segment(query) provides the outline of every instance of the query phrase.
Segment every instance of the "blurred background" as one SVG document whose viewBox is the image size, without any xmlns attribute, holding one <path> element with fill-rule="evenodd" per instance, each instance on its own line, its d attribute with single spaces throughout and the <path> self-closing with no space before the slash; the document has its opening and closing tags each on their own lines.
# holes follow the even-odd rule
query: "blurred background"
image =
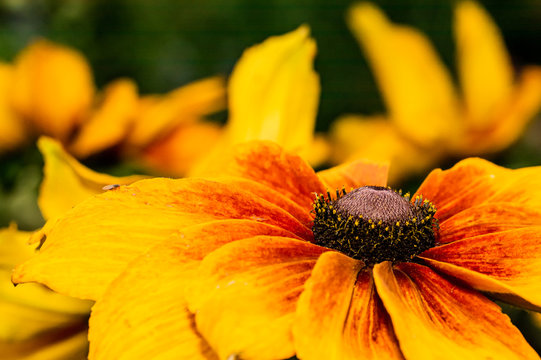
<svg viewBox="0 0 541 360">
<path fill-rule="evenodd" d="M 35 39 L 44 38 L 75 48 L 84 54 L 91 66 L 98 89 L 118 77 L 129 77 L 137 83 L 141 94 L 164 93 L 195 80 L 215 75 L 228 75 L 244 49 L 269 37 L 290 31 L 302 24 L 308 24 L 319 49 L 314 66 L 320 77 L 322 89 L 316 129 L 325 132 L 337 117 L 346 113 L 372 114 L 386 111 L 363 52 L 345 22 L 345 14 L 352 2 L 348 0 L 200 0 L 196 1 L 152 0 L 85 1 L 81 0 L 5 0 L 0 2 L 0 60 L 10 63 L 20 51 Z M 42 225 L 43 220 L 36 205 L 36 196 L 41 177 L 42 159 L 36 148 L 32 147 L 0 156 L 0 227 L 16 221 L 21 229 L 32 230 Z M 537 0 L 519 0 L 511 1 L 485 0 L 479 2 L 488 10 L 501 31 L 514 64 L 518 68 L 525 64 L 541 64 L 541 3 Z M 444 0 L 375 1 L 394 22 L 411 25 L 427 34 L 456 80 L 455 49 L 451 28 L 454 1 Z M 504 152 L 490 159 L 501 165 L 513 168 L 541 164 L 541 122 L 534 120 L 519 141 Z M 507 309 L 537 350 L 541 350 L 541 335 L 525 312 Z M 126 165 L 110 164 L 103 158 L 88 165 L 119 176 L 138 171 Z M 406 189 L 414 189 L 420 180 L 416 178 L 404 183 Z M 215 120 L 223 122 L 228 114 L 222 113 Z"/>
</svg>

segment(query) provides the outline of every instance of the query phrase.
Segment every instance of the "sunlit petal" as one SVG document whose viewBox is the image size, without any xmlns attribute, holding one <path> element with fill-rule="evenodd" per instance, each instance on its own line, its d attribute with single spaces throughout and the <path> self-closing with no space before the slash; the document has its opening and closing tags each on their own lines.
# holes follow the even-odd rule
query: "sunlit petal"
<svg viewBox="0 0 541 360">
<path fill-rule="evenodd" d="M 309 243 L 287 238 L 260 236 L 231 243 L 220 248 L 206 257 L 200 265 L 198 273 L 187 293 L 189 307 L 196 315 L 197 328 L 222 358 L 235 354 L 244 359 L 273 359 L 288 358 L 295 354 L 291 332 L 291 328 L 294 318 L 297 300 L 317 259 L 326 249 Z"/>
<path fill-rule="evenodd" d="M 390 321 L 376 293 L 370 271 L 363 269 L 363 263 L 336 252 L 327 252 L 319 258 L 300 298 L 293 328 L 293 332 L 297 354 L 300 358 L 309 360 L 314 359 L 398 359 L 402 358 Z"/>
<path fill-rule="evenodd" d="M 478 359 L 482 358 L 501 359 L 538 359 L 537 355 L 524 339 L 518 330 L 511 323 L 508 317 L 502 313 L 498 306 L 475 291 L 448 281 L 427 267 L 411 263 L 402 263 L 393 268 L 389 261 L 374 266 L 374 278 L 377 291 L 390 315 L 395 332 L 405 357 L 413 359 Z"/>
</svg>

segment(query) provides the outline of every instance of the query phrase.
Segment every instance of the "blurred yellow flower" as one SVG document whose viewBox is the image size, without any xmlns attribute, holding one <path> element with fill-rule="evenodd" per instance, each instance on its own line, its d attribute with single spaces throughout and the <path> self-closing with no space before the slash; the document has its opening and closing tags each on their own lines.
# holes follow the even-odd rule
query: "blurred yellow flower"
<svg viewBox="0 0 541 360">
<path fill-rule="evenodd" d="M 369 116 L 347 115 L 337 120 L 332 129 L 332 136 L 336 145 L 334 160 L 340 162 L 346 159 L 363 158 L 392 161 L 390 183 L 395 182 L 405 176 L 425 170 L 447 156 L 460 157 L 494 153 L 507 147 L 519 137 L 527 124 L 538 111 L 541 104 L 541 68 L 532 66 L 524 68 L 519 78 L 515 79 L 512 66 L 499 30 L 485 11 L 474 1 L 462 1 L 456 7 L 454 26 L 457 50 L 457 63 L 461 88 L 460 92 L 455 88 L 451 76 L 424 35 L 411 27 L 393 24 L 374 4 L 362 3 L 353 6 L 350 10 L 348 20 L 350 27 L 364 49 L 389 112 L 388 116 Z"/>
<path fill-rule="evenodd" d="M 169 134 L 201 123 L 204 117 L 225 107 L 225 87 L 223 78 L 217 77 L 202 80 L 179 88 L 165 95 L 139 97 L 136 84 L 128 79 L 120 79 L 111 83 L 100 93 L 96 93 L 90 67 L 83 56 L 73 49 L 44 40 L 39 40 L 29 46 L 20 53 L 12 65 L 4 64 L 0 65 L 0 95 L 4 94 L 0 103 L 0 152 L 6 152 L 39 135 L 47 135 L 60 140 L 69 151 L 80 159 L 114 147 L 120 152 L 120 156 L 137 156 L 148 147 L 157 144 Z"/>
</svg>

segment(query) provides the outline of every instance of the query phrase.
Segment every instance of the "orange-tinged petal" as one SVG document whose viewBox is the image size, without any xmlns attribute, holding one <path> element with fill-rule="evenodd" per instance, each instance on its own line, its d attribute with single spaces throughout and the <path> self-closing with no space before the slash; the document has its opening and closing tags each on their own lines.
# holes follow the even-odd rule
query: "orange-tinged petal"
<svg viewBox="0 0 541 360">
<path fill-rule="evenodd" d="M 305 209 L 311 210 L 316 193 L 322 193 L 327 190 L 312 168 L 300 157 L 287 152 L 281 147 L 275 143 L 264 141 L 258 142 L 254 141 L 236 145 L 228 153 L 223 155 L 223 161 L 210 168 L 206 168 L 202 175 L 213 176 L 220 176 L 227 175 L 245 178 L 256 181 L 280 192 L 286 197 L 292 200 Z"/>
<path fill-rule="evenodd" d="M 320 133 L 316 133 L 313 139 L 307 147 L 303 150 L 299 151 L 299 155 L 308 162 L 311 166 L 316 167 L 320 166 L 326 163 L 329 159 L 331 155 L 332 150 L 332 146 L 329 138 L 327 134 Z"/>
<path fill-rule="evenodd" d="M 532 304 L 527 307 L 541 309 L 541 226 L 530 226 L 530 227 L 514 229 L 471 237 L 451 243 L 429 249 L 420 255 L 425 260 L 433 267 L 465 281 L 473 287 L 483 291 L 491 292 L 496 294 L 501 293 L 504 298 L 506 293 L 519 298 L 515 302 Z"/>
<path fill-rule="evenodd" d="M 234 354 L 244 359 L 271 359 L 288 358 L 295 354 L 291 332 L 298 297 L 303 290 L 305 281 L 309 277 L 316 260 L 327 249 L 305 242 L 289 238 L 261 236 L 230 243 L 213 252 L 202 261 L 197 275 L 186 293 L 190 309 L 196 314 L 196 326 L 222 359 Z"/>
<path fill-rule="evenodd" d="M 83 56 L 75 50 L 45 40 L 41 40 L 34 43 L 21 52 L 15 61 L 15 70 L 13 87 L 11 88 L 13 105 L 18 112 L 30 121 L 42 133 L 65 141 L 70 136 L 76 124 L 80 123 L 90 106 L 94 93 L 94 86 L 90 68 Z"/>
<path fill-rule="evenodd" d="M 84 201 L 56 222 L 50 222 L 34 238 L 46 239 L 38 255 L 16 269 L 13 278 L 15 282 L 37 281 L 45 284 L 59 292 L 78 297 L 94 299 L 100 298 L 106 286 L 113 280 L 129 261 L 175 232 L 189 226 L 221 219 L 250 219 L 283 228 L 306 240 L 312 240 L 312 232 L 284 210 L 238 187 L 201 179 L 174 179 L 157 178 L 137 182 L 131 185 L 119 187 Z"/>
<path fill-rule="evenodd" d="M 387 186 L 387 181 L 389 166 L 388 164 L 384 163 L 365 160 L 357 160 L 339 165 L 329 169 L 317 172 L 317 174 L 328 188 L 332 190 L 344 188 L 348 189 L 371 185 L 376 186 Z"/>
<path fill-rule="evenodd" d="M 402 357 L 388 317 L 375 291 L 371 275 L 362 262 L 348 257 L 338 252 L 327 252 L 319 258 L 299 300 L 293 330 L 294 339 L 298 357 L 304 359 L 398 359 Z"/>
<path fill-rule="evenodd" d="M 473 237 L 479 235 L 493 233 L 536 225 L 541 225 L 541 211 L 533 208 L 526 208 L 521 204 L 516 204 L 509 202 L 494 202 L 480 205 L 468 208 L 460 212 L 444 221 L 439 223 L 439 235 L 437 239 L 437 243 L 446 243 Z"/>
<path fill-rule="evenodd" d="M 231 184 L 238 187 L 272 203 L 285 210 L 309 229 L 313 226 L 313 216 L 310 210 L 301 207 L 296 203 L 279 192 L 269 187 L 249 179 L 233 177 L 219 177 L 219 181 L 225 184 Z"/>
<path fill-rule="evenodd" d="M 103 99 L 98 109 L 94 110 L 90 117 L 82 126 L 79 130 L 75 139 L 70 144 L 69 148 L 71 153 L 80 158 L 86 157 L 109 148 L 120 143 L 131 128 L 138 102 L 137 87 L 133 81 L 126 79 L 122 79 L 112 83 L 104 90 Z"/>
<path fill-rule="evenodd" d="M 223 220 L 195 226 L 183 230 L 148 251 L 129 264 L 126 269 L 107 289 L 102 299 L 98 301 L 93 309 L 90 324 L 91 358 L 120 358 L 124 356 L 138 358 L 142 357 L 179 358 L 191 359 L 206 353 L 209 348 L 196 332 L 193 314 L 188 312 L 184 298 L 185 281 L 193 278 L 200 260 L 210 252 L 230 242 L 258 235 L 294 236 L 283 229 L 263 223 L 247 220 Z M 163 336 L 163 328 L 168 330 L 167 336 Z"/>
<path fill-rule="evenodd" d="M 183 124 L 171 132 L 168 136 L 161 138 L 145 147 L 142 152 L 134 155 L 146 165 L 153 169 L 165 174 L 178 177 L 186 175 L 190 169 L 216 145 L 221 137 L 224 129 L 218 124 L 209 122 L 197 122 L 195 119 L 187 124 Z"/>
<path fill-rule="evenodd" d="M 262 43 L 246 50 L 238 62 L 231 76 L 228 89 L 229 93 L 229 117 L 227 129 L 230 142 L 234 144 L 252 140 L 270 140 L 278 142 L 288 150 L 297 152 L 307 148 L 312 140 L 320 92 L 319 79 L 313 68 L 313 61 L 316 51 L 316 44 L 310 37 L 308 26 L 301 26 L 296 30 L 281 36 L 271 37 Z"/>
<path fill-rule="evenodd" d="M 389 163 L 389 183 L 394 184 L 406 176 L 421 172 L 430 167 L 442 156 L 442 147 L 430 149 L 423 148 L 412 142 L 402 135 L 393 123 L 380 116 L 369 117 L 352 115 L 346 115 L 336 120 L 331 129 L 331 135 L 334 147 L 334 154 L 333 158 L 336 163 L 365 159 L 383 163 Z"/>
<path fill-rule="evenodd" d="M 435 170 L 429 174 L 416 193 L 431 201 L 437 208 L 436 218 L 441 222 L 460 212 L 481 204 L 490 203 L 506 202 L 516 205 L 521 205 L 526 208 L 531 209 L 537 207 L 541 204 L 541 193 L 540 189 L 541 181 L 541 167 L 524 168 L 515 170 L 507 169 L 496 165 L 488 161 L 476 158 L 471 158 L 459 162 L 453 167 L 447 171 Z"/>
<path fill-rule="evenodd" d="M 27 134 L 27 130 L 23 120 L 19 117 L 17 115 L 10 106 L 9 97 L 11 87 L 13 80 L 13 68 L 11 65 L 0 63 L 0 153 L 11 150 L 19 146 L 25 141 Z"/>
<path fill-rule="evenodd" d="M 127 184 L 146 178 L 145 176 L 135 176 L 117 177 L 95 172 L 81 164 L 65 151 L 60 143 L 53 139 L 42 136 L 38 142 L 38 146 L 44 158 L 44 179 L 41 184 L 38 204 L 43 215 L 47 219 L 51 219 L 60 216 L 77 204 L 91 196 L 97 194 L 104 192 L 103 186 Z"/>
<path fill-rule="evenodd" d="M 469 123 L 478 128 L 486 127 L 492 121 L 499 120 L 493 116 L 494 112 L 500 110 L 501 105 L 510 94 L 513 86 L 513 69 L 502 36 L 487 12 L 477 3 L 473 1 L 461 1 L 456 7 L 454 27 L 457 46 L 457 59 L 460 81 L 462 88 Z"/>
<path fill-rule="evenodd" d="M 159 137 L 166 136 L 180 125 L 201 119 L 201 118 L 214 112 L 222 110 L 225 106 L 225 90 L 224 79 L 220 77 L 214 77 L 197 81 L 181 87 L 159 98 L 154 98 L 154 101 L 144 101 L 142 109 L 143 110 L 137 118 L 127 140 L 128 144 L 132 147 L 138 149 L 150 144 L 152 142 L 158 140 Z"/>
<path fill-rule="evenodd" d="M 412 263 L 404 263 L 397 265 L 395 270 L 389 261 L 374 266 L 374 278 L 377 290 L 389 314 L 404 357 L 411 359 L 510 359 L 538 359 L 537 355 L 497 305 L 475 291 L 450 282 L 425 266 Z"/>
<path fill-rule="evenodd" d="M 448 137 L 456 131 L 457 113 L 457 101 L 451 77 L 425 36 L 412 28 L 393 25 L 376 6 L 368 3 L 360 3 L 352 7 L 349 13 L 348 22 L 350 27 L 362 46 L 370 63 L 391 115 L 392 122 L 409 138 L 421 145 L 435 145 L 437 141 Z"/>
</svg>

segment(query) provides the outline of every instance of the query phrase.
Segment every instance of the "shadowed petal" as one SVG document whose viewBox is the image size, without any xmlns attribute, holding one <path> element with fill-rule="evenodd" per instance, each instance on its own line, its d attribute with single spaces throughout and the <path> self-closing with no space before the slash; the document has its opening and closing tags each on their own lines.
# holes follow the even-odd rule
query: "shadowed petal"
<svg viewBox="0 0 541 360">
<path fill-rule="evenodd" d="M 429 268 L 411 263 L 398 264 L 394 270 L 388 261 L 374 266 L 374 278 L 377 290 L 391 318 L 401 348 L 406 358 L 411 359 L 503 359 L 538 359 L 537 355 L 497 305 L 475 291 L 449 282 Z"/>
<path fill-rule="evenodd" d="M 234 353 L 243 359 L 276 359 L 292 357 L 295 353 L 291 332 L 297 301 L 317 259 L 327 249 L 308 243 L 289 238 L 260 236 L 231 243 L 222 247 L 205 257 L 200 266 L 198 275 L 194 280 L 186 293 L 190 309 L 196 314 L 196 327 L 223 359 Z"/>
<path fill-rule="evenodd" d="M 473 287 L 483 291 L 492 292 L 496 297 L 501 292 L 504 299 L 516 303 L 540 310 L 541 306 L 541 226 L 531 226 L 472 237 L 430 249 L 419 255 L 435 268 L 463 280 Z M 505 298 L 506 294 L 517 297 L 519 299 Z"/>
<path fill-rule="evenodd" d="M 369 185 L 376 186 L 387 186 L 387 179 L 389 167 L 388 163 L 383 163 L 366 160 L 358 160 L 339 165 L 326 170 L 320 171 L 317 174 L 330 191 L 345 188 L 349 191 L 350 188 L 356 188 Z"/>
<path fill-rule="evenodd" d="M 46 240 L 37 256 L 16 268 L 13 278 L 14 282 L 38 281 L 45 284 L 59 292 L 82 298 L 98 299 L 107 285 L 134 258 L 173 233 L 188 226 L 223 219 L 250 219 L 283 228 L 307 240 L 312 240 L 313 233 L 284 210 L 238 187 L 201 179 L 187 179 L 177 180 L 157 178 L 137 182 L 128 186 L 121 186 L 102 194 L 95 196 L 80 204 L 56 222 L 50 222 L 34 236 L 35 241 Z"/>
<path fill-rule="evenodd" d="M 299 300 L 293 329 L 293 333 L 297 354 L 300 358 L 309 360 L 324 359 L 402 359 L 390 320 L 375 291 L 371 274 L 368 269 L 362 269 L 364 265 L 361 261 L 355 260 L 337 252 L 327 252 L 319 258 Z"/>
<path fill-rule="evenodd" d="M 205 169 L 205 176 L 223 176 L 227 175 L 245 178 L 256 181 L 282 193 L 286 197 L 292 200 L 310 212 L 316 193 L 323 193 L 327 190 L 312 168 L 300 157 L 287 152 L 277 144 L 270 142 L 258 142 L 254 141 L 237 145 L 225 156 L 221 162 L 214 167 Z"/>
</svg>

